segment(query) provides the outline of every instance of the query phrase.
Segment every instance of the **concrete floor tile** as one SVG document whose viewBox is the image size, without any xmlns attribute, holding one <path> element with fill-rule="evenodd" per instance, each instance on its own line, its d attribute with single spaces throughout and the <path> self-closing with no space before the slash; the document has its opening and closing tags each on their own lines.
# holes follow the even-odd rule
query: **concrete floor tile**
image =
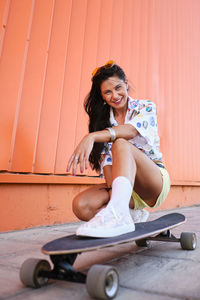
<svg viewBox="0 0 200 300">
<path fill-rule="evenodd" d="M 129 255 L 114 262 L 114 264 L 119 271 L 121 284 L 123 287 L 144 291 L 151 294 L 152 293 L 159 294 L 170 297 L 192 299 L 200 299 L 200 272 L 197 272 L 197 265 L 195 261 L 188 260 L 184 259 L 177 259 L 162 257 L 146 256 L 142 254 Z"/>
<path fill-rule="evenodd" d="M 11 295 L 15 295 L 16 293 L 21 292 L 22 288 L 23 288 L 20 282 L 19 277 L 19 272 L 18 268 L 13 268 L 15 267 L 2 265 L 1 264 L 0 262 L 0 299 L 4 299 L 11 296 Z"/>
<path fill-rule="evenodd" d="M 152 293 L 148 291 L 146 292 L 140 290 L 124 288 L 125 287 L 121 286 L 120 287 L 117 297 L 114 299 L 119 300 L 157 300 L 180 300 L 179 296 L 178 298 L 164 295 L 157 293 Z"/>
<path fill-rule="evenodd" d="M 13 295 L 15 300 L 48 300 L 62 299 L 85 300 L 89 300 L 93 299 L 88 295 L 86 288 L 84 284 L 73 283 L 67 282 L 56 282 L 58 283 L 53 283 L 49 284 L 46 286 L 39 289 L 23 288 L 20 293 L 19 291 L 16 295 Z"/>
</svg>

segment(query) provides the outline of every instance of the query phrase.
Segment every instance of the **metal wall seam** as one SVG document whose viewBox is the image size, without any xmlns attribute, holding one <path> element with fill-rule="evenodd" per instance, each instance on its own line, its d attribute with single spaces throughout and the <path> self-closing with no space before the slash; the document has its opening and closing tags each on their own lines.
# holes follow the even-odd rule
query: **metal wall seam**
<svg viewBox="0 0 200 300">
<path fill-rule="evenodd" d="M 8 21 L 9 12 L 10 4 L 10 0 L 5 0 L 5 4 L 6 3 L 4 8 L 4 12 L 2 12 L 3 16 L 2 21 L 2 27 L 0 37 L 0 58 L 1 60 L 2 51 L 4 42 L 4 38 L 6 33 L 7 19 Z"/>
<path fill-rule="evenodd" d="M 82 77 L 83 69 L 83 64 L 84 54 L 86 50 L 85 48 L 86 46 L 86 37 L 87 21 L 89 18 L 89 10 L 90 0 L 87 0 L 86 7 L 86 15 L 84 24 L 83 37 L 83 47 L 80 60 L 81 60 L 81 66 L 80 64 L 81 69 L 79 82 L 79 86 L 77 82 L 77 84 L 79 87 L 78 95 L 77 99 L 78 101 L 77 110 L 75 118 L 76 122 L 75 123 L 75 133 L 74 144 L 73 146 L 75 150 L 75 148 L 79 142 L 79 139 L 77 142 L 78 126 L 78 118 L 80 111 L 79 113 L 80 99 L 80 93 Z"/>
<path fill-rule="evenodd" d="M 63 93 L 64 91 L 64 85 L 66 73 L 67 63 L 67 54 L 69 39 L 70 30 L 70 26 L 72 11 L 72 1 L 74 0 L 69 0 L 70 4 L 69 22 L 67 28 L 68 28 L 67 33 L 67 39 L 65 51 L 64 65 L 64 69 L 61 88 L 61 100 L 59 114 L 59 120 L 58 131 L 56 145 L 55 162 L 54 169 L 54 173 L 56 174 L 58 155 L 58 147 L 59 133 L 61 130 L 61 115 L 62 107 L 64 99 Z"/>
<path fill-rule="evenodd" d="M 97 54 L 96 63 L 94 63 L 93 68 L 90 72 L 91 75 L 91 71 L 96 67 L 102 65 L 108 60 L 113 58 L 111 54 L 111 34 L 112 34 L 111 30 L 111 26 L 113 11 L 113 0 L 109 0 L 109 1 L 105 0 L 101 0 L 100 20 L 99 21 L 98 39 L 98 43 Z"/>
<path fill-rule="evenodd" d="M 13 155 L 14 151 L 16 134 L 18 123 L 19 113 L 20 109 L 22 92 L 24 79 L 26 64 L 29 46 L 30 36 L 33 18 L 35 5 L 35 0 L 32 0 L 32 4 L 31 8 L 30 19 L 28 28 L 27 33 L 27 37 L 26 44 L 24 52 L 24 56 L 21 73 L 18 91 L 17 101 L 16 110 L 13 127 L 12 137 L 11 138 L 10 157 L 8 164 L 8 171 L 11 171 L 12 169 L 12 165 Z"/>
<path fill-rule="evenodd" d="M 76 118 L 76 126 L 75 141 L 74 148 L 79 143 L 82 138 L 88 131 L 88 127 L 87 125 L 88 117 L 84 109 L 84 100 L 91 86 L 91 80 L 90 82 L 92 70 L 94 66 L 96 61 L 98 48 L 99 26 L 100 20 L 101 0 L 96 1 L 88 0 L 87 5 L 87 12 L 84 29 L 84 38 L 82 58 L 82 64 L 80 82 L 79 88 L 78 103 Z M 88 174 L 94 173 L 90 170 L 87 170 L 83 173 Z M 91 48 L 91 39 L 93 43 Z M 83 125 L 83 120 L 85 121 Z M 79 168 L 78 171 L 79 174 Z"/>
<path fill-rule="evenodd" d="M 80 82 L 81 70 L 80 65 L 82 60 L 82 56 L 84 36 L 83 37 L 84 27 L 80 24 L 85 24 L 86 12 L 87 1 L 85 0 L 80 2 L 76 0 L 72 1 L 72 9 L 70 27 L 70 32 L 68 44 L 67 58 L 66 62 L 67 66 L 66 71 L 64 84 L 62 108 L 60 118 L 60 130 L 58 138 L 56 169 L 59 173 L 65 172 L 66 168 L 66 158 L 70 156 L 70 155 L 74 149 L 75 135 L 75 126 L 76 126 L 74 117 L 78 106 L 78 90 Z"/>
<path fill-rule="evenodd" d="M 41 97 L 40 104 L 40 108 L 38 120 L 38 124 L 36 132 L 36 140 L 34 152 L 33 159 L 32 172 L 34 172 L 35 166 L 36 157 L 37 153 L 38 139 L 40 125 L 41 115 L 43 103 L 44 92 L 46 79 L 47 71 L 48 60 L 49 52 L 49 48 L 51 37 L 52 27 L 54 14 L 55 2 L 57 0 L 53 0 L 52 10 L 51 17 L 50 26 L 49 30 L 48 41 L 46 53 L 45 69 L 44 74 L 42 85 Z"/>
</svg>

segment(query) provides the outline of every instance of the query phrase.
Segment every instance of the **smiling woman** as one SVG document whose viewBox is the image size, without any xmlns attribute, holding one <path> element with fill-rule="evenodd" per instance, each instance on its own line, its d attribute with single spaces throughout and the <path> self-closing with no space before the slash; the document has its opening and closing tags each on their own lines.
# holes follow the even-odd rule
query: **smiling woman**
<svg viewBox="0 0 200 300">
<path fill-rule="evenodd" d="M 135 100 L 130 98 L 128 94 L 128 82 L 124 72 L 115 62 L 96 68 L 93 73 L 91 89 L 85 103 L 85 109 L 89 116 L 89 134 L 84 137 L 74 151 L 68 163 L 67 172 L 71 169 L 76 176 L 77 166 L 79 163 L 81 172 L 88 168 L 89 162 L 93 168 L 101 173 L 106 178 L 106 184 L 98 185 L 88 189 L 74 198 L 73 205 L 73 210 L 76 216 L 80 219 L 88 222 L 80 226 L 77 231 L 77 235 L 83 236 L 104 237 L 110 237 L 126 233 L 135 230 L 134 222 L 139 222 L 146 221 L 148 213 L 143 207 L 157 207 L 163 202 L 169 192 L 170 184 L 169 176 L 167 171 L 162 163 L 162 155 L 159 149 L 159 141 L 157 125 L 156 108 L 153 102 L 146 100 Z"/>
</svg>

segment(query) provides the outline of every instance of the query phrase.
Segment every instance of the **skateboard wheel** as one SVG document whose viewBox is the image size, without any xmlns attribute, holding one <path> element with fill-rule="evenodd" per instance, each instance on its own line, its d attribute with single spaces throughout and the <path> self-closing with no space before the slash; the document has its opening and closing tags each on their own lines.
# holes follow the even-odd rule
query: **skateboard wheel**
<svg viewBox="0 0 200 300">
<path fill-rule="evenodd" d="M 195 233 L 189 232 L 182 232 L 181 234 L 180 241 L 182 249 L 187 250 L 194 250 L 196 248 L 197 242 L 197 238 Z"/>
<path fill-rule="evenodd" d="M 119 285 L 119 276 L 117 270 L 113 267 L 111 266 L 95 265 L 90 268 L 90 269 L 87 276 L 86 284 L 87 290 L 90 296 L 95 298 L 102 299 L 111 299 L 115 297 L 118 291 Z"/>
<path fill-rule="evenodd" d="M 42 271 L 50 271 L 51 269 L 49 262 L 45 260 L 31 258 L 24 261 L 24 262 L 21 267 L 20 272 L 20 278 L 22 283 L 26 286 L 32 287 L 34 288 L 38 288 L 48 283 L 48 278 L 42 277 L 39 273 Z"/>
<path fill-rule="evenodd" d="M 136 240 L 135 242 L 138 247 L 145 247 L 150 248 L 151 246 L 151 241 L 149 240 L 143 239 L 139 239 L 141 240 Z"/>
</svg>

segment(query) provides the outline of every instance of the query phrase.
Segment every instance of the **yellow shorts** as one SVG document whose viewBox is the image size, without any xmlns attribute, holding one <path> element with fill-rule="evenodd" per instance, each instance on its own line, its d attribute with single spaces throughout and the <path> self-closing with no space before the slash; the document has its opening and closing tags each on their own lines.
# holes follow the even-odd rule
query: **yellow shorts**
<svg viewBox="0 0 200 300">
<path fill-rule="evenodd" d="M 145 201 L 141 199 L 139 195 L 133 190 L 132 196 L 134 201 L 134 205 L 135 205 L 134 209 L 142 209 L 146 207 L 149 208 L 155 208 L 161 205 L 164 200 L 166 199 L 168 192 L 169 194 L 170 186 L 170 180 L 169 175 L 166 169 L 161 167 L 158 168 L 160 169 L 163 179 L 163 187 L 161 192 L 157 200 L 155 205 L 152 207 L 149 206 Z"/>
</svg>

